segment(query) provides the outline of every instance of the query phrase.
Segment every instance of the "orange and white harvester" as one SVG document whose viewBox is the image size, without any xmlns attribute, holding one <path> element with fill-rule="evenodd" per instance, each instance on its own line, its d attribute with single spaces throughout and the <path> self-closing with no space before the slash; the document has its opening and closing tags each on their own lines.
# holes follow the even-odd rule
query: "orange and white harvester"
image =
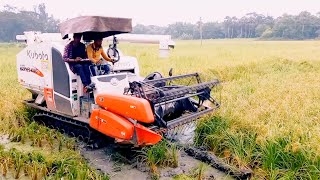
<svg viewBox="0 0 320 180">
<path fill-rule="evenodd" d="M 109 65 L 112 70 L 107 75 L 96 69 L 98 76 L 91 76 L 92 86 L 91 92 L 86 95 L 83 91 L 83 85 L 79 76 L 71 71 L 68 64 L 63 61 L 62 54 L 67 41 L 60 41 L 42 40 L 40 35 L 34 34 L 33 39 L 28 37 L 27 47 L 17 54 L 17 63 L 18 79 L 21 85 L 32 93 L 32 99 L 24 101 L 26 105 L 38 110 L 34 116 L 34 120 L 40 120 L 50 126 L 52 125 L 62 129 L 67 128 L 68 133 L 81 134 L 82 139 L 99 138 L 103 142 L 107 135 L 118 143 L 130 144 L 138 147 L 157 144 L 165 135 L 168 130 L 182 126 L 195 120 L 220 106 L 211 96 L 211 89 L 219 84 L 218 79 L 210 82 L 201 82 L 198 73 L 175 76 L 163 77 L 160 73 L 155 72 L 144 78 L 140 76 L 138 61 L 133 57 L 123 55 L 120 50 L 114 49 L 115 44 L 111 45 L 107 52 L 109 56 L 115 58 L 119 61 Z M 65 39 L 72 33 L 83 33 L 83 40 L 87 42 L 93 39 L 97 35 L 107 37 L 123 33 L 130 33 L 132 29 L 131 19 L 93 16 L 83 16 L 68 20 L 60 24 L 61 39 Z M 202 103 L 207 100 L 211 101 L 214 107 L 206 106 Z M 178 82 L 190 82 L 194 84 L 179 85 Z"/>
</svg>

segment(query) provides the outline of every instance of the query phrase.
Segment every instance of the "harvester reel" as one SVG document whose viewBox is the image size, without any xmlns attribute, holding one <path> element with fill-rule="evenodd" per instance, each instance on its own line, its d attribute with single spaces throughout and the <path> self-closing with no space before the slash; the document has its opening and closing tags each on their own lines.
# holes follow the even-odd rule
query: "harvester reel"
<svg viewBox="0 0 320 180">
<path fill-rule="evenodd" d="M 144 81 L 151 80 L 159 79 L 163 78 L 162 74 L 158 72 L 154 72 L 150 74 L 144 79 Z M 166 85 L 165 82 L 158 82 L 160 83 L 157 83 L 151 84 L 155 87 L 161 87 Z"/>
<path fill-rule="evenodd" d="M 174 139 L 187 130 L 191 128 L 186 134 L 190 134 L 189 132 L 193 131 L 194 122 L 197 118 L 214 110 L 217 106 L 218 103 L 214 103 L 216 107 L 210 107 L 203 104 L 203 101 L 208 100 L 212 102 L 216 102 L 210 94 L 212 88 L 216 87 L 219 83 L 219 81 L 215 80 L 208 82 L 202 82 L 198 74 L 198 73 L 175 76 L 172 76 L 172 70 L 169 71 L 169 77 L 163 78 L 159 72 L 155 72 L 149 75 L 142 81 L 135 81 L 130 83 L 129 92 L 134 96 L 146 99 L 150 102 L 155 116 L 155 121 L 151 129 L 157 131 L 164 132 L 164 136 L 169 139 Z M 179 79 L 195 79 L 196 83 L 186 85 L 172 84 L 172 82 Z"/>
</svg>

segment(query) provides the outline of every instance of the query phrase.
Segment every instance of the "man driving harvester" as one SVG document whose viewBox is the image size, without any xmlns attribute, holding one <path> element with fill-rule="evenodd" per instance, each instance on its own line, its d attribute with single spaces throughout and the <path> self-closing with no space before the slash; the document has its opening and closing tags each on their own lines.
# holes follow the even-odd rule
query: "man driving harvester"
<svg viewBox="0 0 320 180">
<path fill-rule="evenodd" d="M 101 55 L 103 59 L 110 62 L 114 62 L 114 60 L 108 57 L 104 51 L 102 44 L 103 38 L 99 37 L 95 37 L 94 42 L 88 45 L 87 48 L 87 53 L 88 59 L 90 59 L 92 63 L 99 66 L 99 64 L 103 71 L 104 69 L 105 74 L 108 74 L 110 70 L 109 66 L 108 65 L 104 65 L 102 58 L 101 60 Z M 95 73 L 94 67 L 91 66 L 90 68 L 93 76 L 96 76 L 96 71 Z"/>
<path fill-rule="evenodd" d="M 74 40 L 72 41 L 65 47 L 64 52 L 63 58 L 66 63 L 67 61 L 72 72 L 79 75 L 84 86 L 84 90 L 86 93 L 86 87 L 91 84 L 90 74 L 89 67 L 92 63 L 89 61 L 83 60 L 87 58 L 86 48 L 84 44 L 80 42 L 82 37 L 82 33 L 74 33 L 73 38 Z"/>
</svg>

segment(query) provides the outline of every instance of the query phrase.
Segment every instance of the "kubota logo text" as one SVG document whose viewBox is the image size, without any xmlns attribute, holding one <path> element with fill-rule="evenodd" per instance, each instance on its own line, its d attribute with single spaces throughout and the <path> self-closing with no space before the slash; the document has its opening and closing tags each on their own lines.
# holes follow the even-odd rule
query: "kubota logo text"
<svg viewBox="0 0 320 180">
<path fill-rule="evenodd" d="M 28 50 L 27 51 L 27 55 L 30 59 L 41 60 L 49 60 L 49 58 L 48 54 L 44 53 L 43 51 L 39 52 Z"/>
</svg>

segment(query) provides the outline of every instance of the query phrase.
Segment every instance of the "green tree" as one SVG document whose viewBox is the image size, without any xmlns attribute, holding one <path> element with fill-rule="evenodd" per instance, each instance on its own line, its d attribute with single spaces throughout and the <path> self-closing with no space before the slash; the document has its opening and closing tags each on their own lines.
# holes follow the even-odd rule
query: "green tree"
<svg viewBox="0 0 320 180">
<path fill-rule="evenodd" d="M 211 39 L 224 38 L 224 33 L 222 27 L 222 25 L 216 22 L 209 22 L 211 23 L 207 23 L 203 24 L 203 38 L 206 39 Z"/>
<path fill-rule="evenodd" d="M 179 38 L 184 34 L 188 35 L 192 35 L 194 34 L 194 30 L 196 27 L 196 25 L 190 23 L 178 22 L 173 24 L 168 25 L 167 29 L 166 29 L 165 33 L 168 34 L 172 35 L 173 38 Z"/>
<path fill-rule="evenodd" d="M 24 11 L 17 9 L 19 8 L 13 7 L 8 5 L 4 6 L 4 10 L 0 12 L 0 41 L 15 41 L 16 35 L 21 34 L 25 31 L 31 31 L 54 32 L 58 32 L 58 25 L 59 21 L 52 16 L 48 16 L 48 13 L 46 12 L 46 8 L 44 4 L 41 4 L 35 7 L 34 11 Z"/>
</svg>

